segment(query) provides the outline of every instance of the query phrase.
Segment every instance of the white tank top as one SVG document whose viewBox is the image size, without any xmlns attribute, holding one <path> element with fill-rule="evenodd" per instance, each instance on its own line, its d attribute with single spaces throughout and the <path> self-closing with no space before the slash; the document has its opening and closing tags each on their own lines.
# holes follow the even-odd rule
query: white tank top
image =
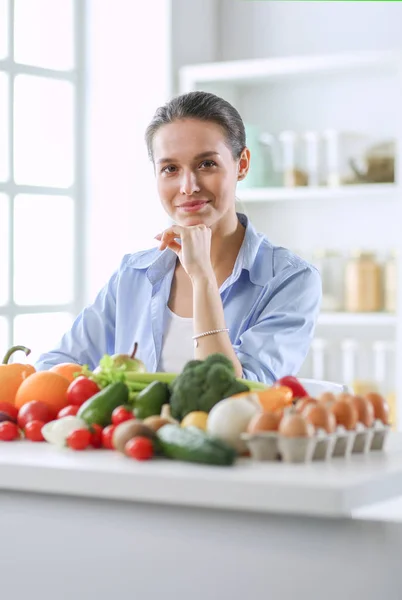
<svg viewBox="0 0 402 600">
<path fill-rule="evenodd" d="M 170 373 L 180 373 L 186 363 L 194 358 L 194 341 L 192 338 L 193 334 L 193 319 L 178 316 L 167 307 L 167 313 L 165 330 L 162 345 L 162 351 L 158 371 L 162 371 Z"/>
</svg>

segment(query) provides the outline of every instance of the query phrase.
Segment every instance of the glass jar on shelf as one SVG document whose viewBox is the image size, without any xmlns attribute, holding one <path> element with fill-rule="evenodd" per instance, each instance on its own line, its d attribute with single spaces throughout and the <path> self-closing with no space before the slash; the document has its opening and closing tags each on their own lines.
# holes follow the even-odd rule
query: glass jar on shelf
<svg viewBox="0 0 402 600">
<path fill-rule="evenodd" d="M 397 254 L 395 250 L 389 254 L 385 263 L 384 270 L 384 307 L 387 312 L 394 313 L 396 312 L 397 293 Z"/>
<path fill-rule="evenodd" d="M 316 249 L 312 255 L 312 262 L 320 272 L 322 284 L 322 298 L 321 311 L 326 312 L 339 311 L 343 310 L 344 302 L 344 257 L 340 251 L 329 249 Z"/>
<path fill-rule="evenodd" d="M 304 169 L 306 173 L 308 186 L 320 186 L 320 134 L 315 131 L 305 131 L 302 136 L 304 142 L 303 163 Z"/>
<path fill-rule="evenodd" d="M 352 338 L 341 341 L 342 363 L 342 369 L 343 383 L 352 388 L 354 394 L 359 395 L 363 395 L 369 392 L 378 392 L 378 385 L 376 380 L 373 376 L 372 359 L 372 355 L 371 348 L 362 342 Z"/>
<path fill-rule="evenodd" d="M 365 133 L 349 131 L 342 131 L 334 129 L 327 129 L 322 132 L 324 155 L 324 181 L 327 186 L 337 186 L 356 183 L 356 175 L 353 166 L 355 162 L 362 158 L 370 142 L 370 137 Z"/>
<path fill-rule="evenodd" d="M 377 312 L 382 310 L 383 306 L 382 271 L 381 265 L 377 260 L 374 252 L 357 250 L 352 253 L 346 264 L 345 271 L 345 307 L 347 312 Z"/>
<path fill-rule="evenodd" d="M 393 429 L 397 429 L 397 411 L 395 387 L 396 372 L 395 351 L 395 342 L 386 340 L 378 340 L 373 343 L 374 369 L 374 374 L 379 393 L 383 395 L 387 401 L 390 409 L 390 423 Z"/>
<path fill-rule="evenodd" d="M 329 345 L 327 340 L 322 338 L 313 338 L 311 345 L 311 368 L 312 378 L 316 380 L 325 380 L 329 378 L 328 371 L 328 347 Z"/>
<path fill-rule="evenodd" d="M 291 187 L 306 186 L 308 182 L 306 172 L 301 169 L 300 164 L 300 142 L 298 134 L 293 131 L 282 131 L 278 137 L 280 148 L 281 148 L 280 153 L 281 160 L 280 160 L 283 183 L 284 187 Z"/>
</svg>

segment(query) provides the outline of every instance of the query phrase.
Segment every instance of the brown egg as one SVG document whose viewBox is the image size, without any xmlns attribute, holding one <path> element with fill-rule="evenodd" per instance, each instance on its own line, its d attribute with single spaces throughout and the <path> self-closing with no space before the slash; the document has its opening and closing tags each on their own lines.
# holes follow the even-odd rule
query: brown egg
<svg viewBox="0 0 402 600">
<path fill-rule="evenodd" d="M 382 421 L 385 425 L 389 425 L 389 407 L 386 401 L 380 394 L 376 393 L 369 393 L 364 396 L 371 404 L 373 408 L 374 412 L 374 418 Z"/>
<path fill-rule="evenodd" d="M 295 407 L 297 411 L 301 413 L 308 405 L 317 403 L 317 399 L 307 396 L 300 399 L 296 402 Z"/>
<path fill-rule="evenodd" d="M 358 422 L 362 423 L 366 427 L 371 427 L 374 422 L 374 410 L 373 406 L 368 399 L 362 396 L 356 395 L 351 398 L 350 402 L 353 404 L 356 409 L 358 416 Z"/>
<path fill-rule="evenodd" d="M 324 429 L 328 433 L 334 433 L 337 424 L 335 416 L 324 403 L 317 403 L 316 405 L 312 404 L 307 405 L 302 414 L 308 422 L 312 424 L 316 429 Z"/>
<path fill-rule="evenodd" d="M 329 408 L 330 411 L 335 417 L 337 425 L 342 425 L 348 430 L 354 430 L 356 426 L 358 419 L 358 414 L 356 409 L 354 405 L 349 400 L 343 399 L 337 399 Z"/>
<path fill-rule="evenodd" d="M 331 392 L 323 392 L 318 398 L 318 402 L 325 404 L 329 404 L 333 402 L 335 402 L 336 399 L 334 394 Z"/>
<path fill-rule="evenodd" d="M 338 401 L 342 400 L 349 401 L 352 399 L 353 395 L 345 392 L 339 393 L 341 394 L 336 395 L 335 400 Z"/>
<path fill-rule="evenodd" d="M 264 412 L 255 414 L 250 421 L 247 429 L 248 433 L 254 433 L 272 431 L 277 431 L 281 418 L 281 414 L 275 412 L 269 411 Z"/>
<path fill-rule="evenodd" d="M 314 433 L 314 427 L 309 423 L 307 421 L 304 416 L 296 411 L 288 411 L 283 417 L 279 425 L 279 429 L 278 430 L 280 434 L 286 437 L 311 437 Z"/>
</svg>

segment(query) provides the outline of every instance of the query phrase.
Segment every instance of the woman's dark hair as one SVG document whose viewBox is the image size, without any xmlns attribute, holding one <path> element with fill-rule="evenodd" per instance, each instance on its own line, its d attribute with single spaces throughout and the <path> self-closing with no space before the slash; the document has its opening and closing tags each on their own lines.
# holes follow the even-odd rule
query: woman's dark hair
<svg viewBox="0 0 402 600">
<path fill-rule="evenodd" d="M 240 115 L 236 109 L 227 101 L 211 93 L 200 91 L 194 91 L 175 97 L 165 104 L 157 109 L 151 122 L 147 127 L 145 137 L 149 157 L 153 162 L 153 150 L 152 145 L 154 136 L 160 127 L 181 119 L 195 119 L 205 121 L 213 122 L 221 126 L 225 134 L 227 144 L 231 151 L 234 159 L 239 158 L 246 144 L 246 138 L 244 124 Z"/>
</svg>

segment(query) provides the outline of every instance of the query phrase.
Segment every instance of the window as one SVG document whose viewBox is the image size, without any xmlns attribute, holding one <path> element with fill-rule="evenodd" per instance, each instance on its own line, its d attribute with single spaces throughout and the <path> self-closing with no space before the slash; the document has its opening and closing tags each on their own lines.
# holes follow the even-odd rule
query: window
<svg viewBox="0 0 402 600">
<path fill-rule="evenodd" d="M 30 362 L 34 362 L 40 354 L 54 346 L 83 306 L 84 273 L 82 259 L 84 200 L 81 181 L 82 153 L 82 105 L 83 39 L 85 8 L 84 0 L 0 0 L 0 313 L 0 356 L 4 355 L 8 347 L 14 344 L 22 344 L 31 347 Z"/>
</svg>

